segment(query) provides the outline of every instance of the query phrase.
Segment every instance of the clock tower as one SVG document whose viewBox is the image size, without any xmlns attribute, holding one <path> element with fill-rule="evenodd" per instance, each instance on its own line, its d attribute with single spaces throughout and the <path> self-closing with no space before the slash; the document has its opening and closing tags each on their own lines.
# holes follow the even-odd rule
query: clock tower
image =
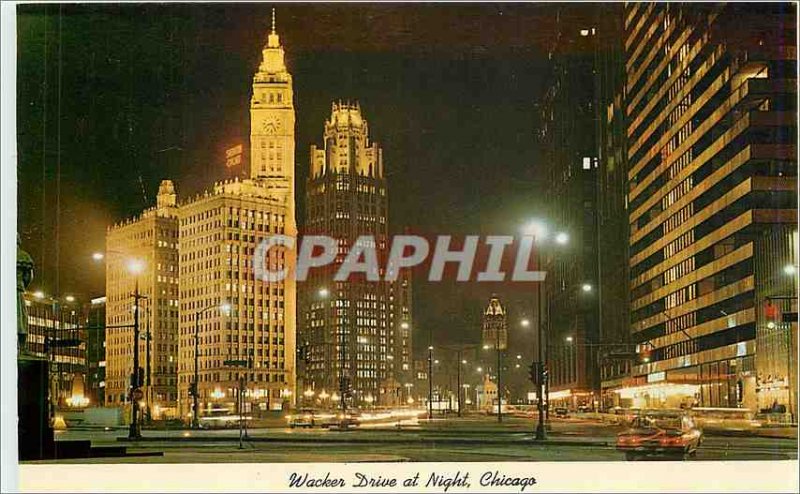
<svg viewBox="0 0 800 494">
<path fill-rule="evenodd" d="M 292 77 L 285 66 L 284 51 L 275 28 L 275 12 L 273 8 L 272 15 L 272 28 L 262 52 L 262 60 L 253 79 L 253 89 L 250 108 L 250 178 L 273 191 L 275 197 L 285 202 L 294 211 L 294 203 L 295 111 L 294 113 Z"/>
</svg>

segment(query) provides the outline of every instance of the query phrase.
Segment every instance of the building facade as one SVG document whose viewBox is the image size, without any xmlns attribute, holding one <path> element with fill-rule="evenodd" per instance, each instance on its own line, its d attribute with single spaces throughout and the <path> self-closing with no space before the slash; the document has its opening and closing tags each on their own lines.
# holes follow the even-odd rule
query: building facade
<svg viewBox="0 0 800 494">
<path fill-rule="evenodd" d="M 156 206 L 146 210 L 139 216 L 110 227 L 106 235 L 106 291 L 105 314 L 106 335 L 105 342 L 105 405 L 120 407 L 129 404 L 133 369 L 134 327 L 134 309 L 139 310 L 139 350 L 140 374 L 145 378 L 140 384 L 145 394 L 145 412 L 154 418 L 176 416 L 178 358 L 178 234 L 177 197 L 173 183 L 169 180 L 163 180 L 159 187 Z M 135 309 L 133 296 L 138 285 L 138 293 L 144 297 Z"/>
<path fill-rule="evenodd" d="M 84 310 L 86 333 L 86 395 L 90 402 L 96 405 L 101 405 L 105 403 L 106 343 L 105 314 L 106 297 L 98 297 L 91 300 L 89 304 L 85 304 Z"/>
<path fill-rule="evenodd" d="M 179 407 L 182 418 L 191 417 L 193 408 L 193 385 L 197 370 L 199 417 L 245 412 L 256 414 L 293 406 L 296 398 L 296 316 L 295 251 L 284 246 L 259 251 L 259 245 L 272 236 L 281 235 L 295 241 L 297 234 L 294 199 L 294 169 L 295 121 L 292 80 L 285 63 L 284 50 L 276 33 L 273 14 L 273 26 L 262 52 L 262 59 L 253 80 L 250 114 L 251 120 L 250 179 L 219 182 L 212 189 L 181 204 L 179 210 L 180 258 L 180 340 Z M 288 276 L 274 281 L 258 274 L 261 269 L 274 272 L 286 269 Z M 238 408 L 240 393 L 244 410 Z"/>
<path fill-rule="evenodd" d="M 792 297 L 791 285 L 778 281 L 785 275 L 780 266 L 795 264 L 790 241 L 797 230 L 796 147 L 796 6 L 779 4 L 753 6 L 742 4 L 639 4 L 625 5 L 626 105 L 631 316 L 631 339 L 647 357 L 633 366 L 630 382 L 618 392 L 628 406 L 693 406 L 762 408 L 775 400 L 791 409 L 787 391 L 791 365 L 772 368 L 788 360 L 777 348 L 792 341 L 791 332 L 797 324 L 770 325 L 763 303 L 770 294 Z"/>
<path fill-rule="evenodd" d="M 49 390 L 51 406 L 59 408 L 95 405 L 99 403 L 89 400 L 85 392 L 87 365 L 87 334 L 81 323 L 81 308 L 73 302 L 59 301 L 47 297 L 38 292 L 33 294 L 25 292 L 24 301 L 26 306 L 28 325 L 28 334 L 26 342 L 27 351 L 33 356 L 49 360 Z"/>
<path fill-rule="evenodd" d="M 358 104 L 333 103 L 330 118 L 325 122 L 322 147 L 311 146 L 310 171 L 306 189 L 306 233 L 326 235 L 338 240 L 338 252 L 334 262 L 328 267 L 312 270 L 305 284 L 301 334 L 305 367 L 304 386 L 312 390 L 352 390 L 347 398 L 355 404 L 374 402 L 386 388 L 396 388 L 411 368 L 410 278 L 401 277 L 392 285 L 384 280 L 388 235 L 388 194 L 382 151 L 378 144 L 370 141 L 369 128 Z M 336 281 L 334 275 L 352 248 L 359 246 L 374 248 L 380 268 L 377 282 L 355 275 L 346 280 Z"/>
<path fill-rule="evenodd" d="M 246 389 L 245 407 L 255 413 L 284 408 L 293 402 L 295 371 L 295 289 L 292 275 L 280 281 L 267 281 L 256 272 L 256 250 L 263 241 L 273 235 L 297 236 L 284 204 L 258 181 L 236 179 L 214 185 L 212 190 L 181 204 L 179 209 L 180 251 L 180 348 L 179 395 L 181 417 L 191 416 L 193 404 L 192 387 L 195 376 L 195 342 L 197 337 L 199 417 L 229 413 L 237 409 L 240 385 Z M 294 269 L 294 251 L 282 248 L 272 248 L 265 254 L 264 267 L 273 271 Z"/>
<path fill-rule="evenodd" d="M 629 230 L 627 204 L 627 147 L 625 100 L 625 59 L 623 33 L 623 9 L 621 4 L 603 7 L 606 12 L 604 28 L 597 31 L 598 41 L 595 53 L 595 89 L 597 109 L 596 127 L 598 147 L 597 196 L 598 277 L 597 284 L 599 355 L 601 407 L 605 409 L 618 405 L 620 397 L 614 390 L 622 386 L 630 374 L 632 349 L 630 338 L 629 264 L 628 245 Z"/>
<path fill-rule="evenodd" d="M 581 9 L 565 6 L 560 8 L 557 20 L 557 36 L 553 39 L 550 51 L 551 67 L 545 93 L 539 105 L 538 143 L 543 153 L 541 178 L 543 189 L 544 218 L 552 231 L 565 231 L 569 238 L 567 245 L 544 241 L 540 243 L 542 266 L 547 273 L 544 289 L 545 358 L 548 368 L 547 393 L 553 406 L 593 406 L 594 394 L 599 394 L 598 348 L 599 334 L 596 289 L 598 255 L 596 226 L 598 149 L 595 75 L 599 33 L 602 29 L 595 15 L 599 9 Z"/>
</svg>

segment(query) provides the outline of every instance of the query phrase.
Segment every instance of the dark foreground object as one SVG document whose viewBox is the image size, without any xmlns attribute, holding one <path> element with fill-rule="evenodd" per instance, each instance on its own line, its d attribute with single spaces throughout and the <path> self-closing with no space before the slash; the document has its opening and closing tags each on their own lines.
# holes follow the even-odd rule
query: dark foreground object
<svg viewBox="0 0 800 494">
<path fill-rule="evenodd" d="M 47 392 L 48 378 L 48 362 L 43 359 L 22 357 L 18 361 L 18 441 L 19 461 L 86 458 L 135 456 L 127 453 L 127 448 L 122 446 L 100 447 L 93 447 L 89 440 L 63 441 L 55 441 L 54 431 L 49 423 Z M 163 456 L 161 452 L 148 452 L 146 456 Z"/>
</svg>

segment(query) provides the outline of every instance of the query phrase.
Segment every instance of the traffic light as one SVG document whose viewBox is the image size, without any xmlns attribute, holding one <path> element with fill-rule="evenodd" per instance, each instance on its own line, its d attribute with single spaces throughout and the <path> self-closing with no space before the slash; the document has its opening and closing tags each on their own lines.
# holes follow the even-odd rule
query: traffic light
<svg viewBox="0 0 800 494">
<path fill-rule="evenodd" d="M 651 359 L 651 349 L 648 347 L 643 347 L 639 352 L 638 356 L 640 364 L 641 363 L 649 363 Z"/>
<path fill-rule="evenodd" d="M 340 394 L 343 396 L 349 396 L 352 392 L 352 386 L 349 377 L 345 376 L 340 379 L 339 388 Z"/>
<path fill-rule="evenodd" d="M 131 387 L 136 388 L 144 384 L 144 369 L 139 366 L 137 374 L 131 373 L 130 377 L 131 379 Z"/>
<path fill-rule="evenodd" d="M 532 362 L 528 368 L 529 374 L 529 378 L 530 382 L 536 385 L 540 384 L 540 378 L 542 375 L 542 367 L 540 362 Z"/>
<path fill-rule="evenodd" d="M 782 312 L 780 307 L 776 304 L 769 300 L 764 303 L 764 317 L 767 322 L 766 324 L 768 329 L 774 329 L 777 325 L 777 323 L 782 321 Z"/>
<path fill-rule="evenodd" d="M 539 362 L 533 362 L 529 367 L 529 380 L 534 384 L 539 385 L 543 385 L 547 383 L 549 376 L 549 371 L 545 363 Z"/>
</svg>

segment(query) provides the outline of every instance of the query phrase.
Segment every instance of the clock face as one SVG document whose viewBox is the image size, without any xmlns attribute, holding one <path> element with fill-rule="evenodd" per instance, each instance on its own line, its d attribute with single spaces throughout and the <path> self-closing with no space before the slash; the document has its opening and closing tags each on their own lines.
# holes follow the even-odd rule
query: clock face
<svg viewBox="0 0 800 494">
<path fill-rule="evenodd" d="M 262 129 L 265 133 L 270 134 L 274 134 L 279 130 L 280 126 L 280 120 L 274 116 L 269 117 L 265 118 L 262 124 Z"/>
</svg>

